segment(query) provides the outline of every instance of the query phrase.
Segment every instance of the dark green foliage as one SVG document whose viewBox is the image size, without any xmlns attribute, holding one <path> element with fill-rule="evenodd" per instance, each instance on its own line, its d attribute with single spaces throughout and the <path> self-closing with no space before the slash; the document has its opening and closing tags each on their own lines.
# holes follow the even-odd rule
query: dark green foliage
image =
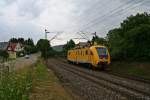
<svg viewBox="0 0 150 100">
<path fill-rule="evenodd" d="M 8 51 L 0 50 L 0 57 L 4 58 L 3 59 L 3 60 L 7 60 L 9 56 L 10 55 L 6 52 Z"/>
<path fill-rule="evenodd" d="M 36 53 L 37 51 L 37 49 L 35 45 L 34 44 L 33 40 L 30 38 L 28 38 L 28 39 L 24 41 L 24 45 L 25 49 L 24 47 L 26 53 L 29 54 Z"/>
<path fill-rule="evenodd" d="M 18 43 L 18 39 L 16 38 L 12 38 L 8 41 L 14 43 Z"/>
<path fill-rule="evenodd" d="M 12 38 L 8 41 L 14 43 L 19 43 L 24 44 L 25 41 L 24 38 Z"/>
<path fill-rule="evenodd" d="M 92 44 L 94 44 L 95 41 L 98 45 L 103 45 L 107 46 L 108 44 L 105 38 L 99 37 L 96 35 L 97 36 L 93 36 L 92 40 Z"/>
<path fill-rule="evenodd" d="M 142 13 L 144 14 L 138 14 L 135 16 L 131 16 L 129 17 L 121 23 L 121 27 L 119 28 L 114 29 L 110 31 L 109 32 L 107 36 L 107 37 L 109 41 L 109 45 L 111 50 L 111 54 L 114 59 L 118 59 L 135 60 L 146 60 L 150 59 L 150 38 L 149 40 L 150 34 L 150 15 L 146 13 Z"/>
<path fill-rule="evenodd" d="M 18 38 L 18 42 L 22 44 L 24 44 L 25 41 L 24 38 Z"/>
<path fill-rule="evenodd" d="M 44 39 L 40 39 L 37 43 L 37 47 L 40 52 L 41 50 L 41 56 L 46 59 L 47 58 L 50 56 L 54 55 L 53 51 L 48 40 Z"/>
<path fill-rule="evenodd" d="M 24 50 L 25 48 L 25 53 L 28 54 L 36 53 L 37 51 L 37 50 L 36 46 L 26 45 L 25 44 Z"/>
<path fill-rule="evenodd" d="M 67 51 L 75 47 L 75 43 L 71 38 L 70 42 L 69 40 L 65 46 L 64 44 L 63 50 L 66 55 Z"/>
<path fill-rule="evenodd" d="M 29 39 L 25 40 L 25 45 L 27 45 L 34 46 L 34 43 L 32 39 L 31 38 L 27 38 Z"/>
</svg>

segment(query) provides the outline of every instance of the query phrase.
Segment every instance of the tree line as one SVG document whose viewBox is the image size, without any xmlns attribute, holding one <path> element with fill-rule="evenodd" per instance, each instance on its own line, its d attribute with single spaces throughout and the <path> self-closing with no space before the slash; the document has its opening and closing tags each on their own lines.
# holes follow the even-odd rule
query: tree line
<svg viewBox="0 0 150 100">
<path fill-rule="evenodd" d="M 109 31 L 107 35 L 109 45 L 111 56 L 115 59 L 135 60 L 149 60 L 150 58 L 150 14 L 146 13 L 139 14 L 139 13 L 134 16 L 132 15 L 130 16 L 121 23 L 119 28 L 116 28 Z"/>
</svg>

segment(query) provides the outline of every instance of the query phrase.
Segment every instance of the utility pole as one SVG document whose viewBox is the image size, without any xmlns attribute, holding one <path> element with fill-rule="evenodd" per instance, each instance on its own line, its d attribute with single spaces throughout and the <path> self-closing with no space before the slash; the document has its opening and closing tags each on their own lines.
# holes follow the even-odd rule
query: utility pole
<svg viewBox="0 0 150 100">
<path fill-rule="evenodd" d="M 95 37 L 97 36 L 96 32 L 94 33 L 93 33 Z"/>
<path fill-rule="evenodd" d="M 47 34 L 51 32 L 48 32 L 45 28 L 45 39 L 47 39 Z"/>
</svg>

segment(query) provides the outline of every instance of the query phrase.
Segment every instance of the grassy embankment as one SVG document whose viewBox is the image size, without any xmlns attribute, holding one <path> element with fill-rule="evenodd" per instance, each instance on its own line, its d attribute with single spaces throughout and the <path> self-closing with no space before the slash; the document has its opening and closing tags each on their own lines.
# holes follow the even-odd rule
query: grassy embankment
<svg viewBox="0 0 150 100">
<path fill-rule="evenodd" d="M 47 69 L 43 62 L 43 60 L 39 60 L 37 64 L 36 63 L 36 67 L 34 67 L 33 79 L 33 83 L 32 92 L 30 96 L 30 100 L 71 100 L 71 98 L 60 84 L 59 80 L 57 78 L 52 71 Z"/>
<path fill-rule="evenodd" d="M 3 70 L 3 73 L 1 73 L 0 80 L 0 100 L 71 100 L 71 98 L 60 84 L 59 81 L 53 73 L 52 71 L 47 69 L 43 62 L 43 60 L 38 60 L 38 61 L 35 65 L 27 67 L 23 67 L 23 68 L 16 71 L 14 71 L 8 72 L 11 71 L 7 69 Z"/>
<path fill-rule="evenodd" d="M 141 78 L 148 79 L 150 80 L 150 63 L 146 62 L 145 63 L 143 62 L 112 62 L 111 67 L 112 71 L 118 73 L 129 75 L 134 76 Z"/>
</svg>

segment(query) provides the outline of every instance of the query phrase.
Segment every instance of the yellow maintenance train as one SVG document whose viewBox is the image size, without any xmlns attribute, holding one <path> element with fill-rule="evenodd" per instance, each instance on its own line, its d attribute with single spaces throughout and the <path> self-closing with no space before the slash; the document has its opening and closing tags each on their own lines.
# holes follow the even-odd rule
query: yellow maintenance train
<svg viewBox="0 0 150 100">
<path fill-rule="evenodd" d="M 97 45 L 93 45 L 91 46 L 82 46 L 82 47 L 80 46 L 68 51 L 67 58 L 68 61 L 71 62 L 78 64 L 80 63 L 87 64 L 91 66 L 92 66 L 93 69 L 98 68 L 102 69 L 103 71 L 110 63 L 110 55 L 108 49 L 107 50 L 106 46 Z"/>
</svg>

